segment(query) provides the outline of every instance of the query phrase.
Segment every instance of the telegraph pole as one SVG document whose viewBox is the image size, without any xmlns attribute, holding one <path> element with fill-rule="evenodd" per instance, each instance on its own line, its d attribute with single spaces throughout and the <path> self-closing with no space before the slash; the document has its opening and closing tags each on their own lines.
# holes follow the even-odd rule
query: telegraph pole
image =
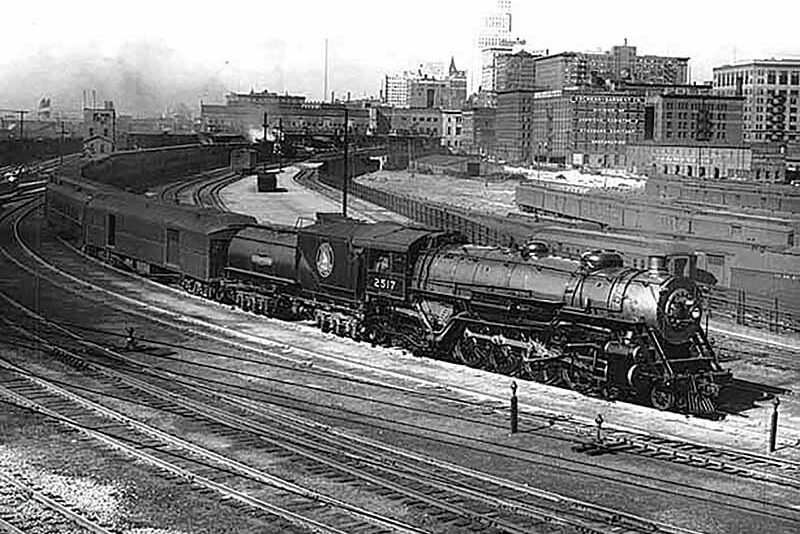
<svg viewBox="0 0 800 534">
<path fill-rule="evenodd" d="M 276 142 L 278 142 L 278 149 L 277 153 L 278 159 L 278 170 L 280 173 L 282 162 L 281 164 L 283 134 L 282 129 L 282 118 L 279 118 L 278 123 L 278 133 L 276 137 Z"/>
<path fill-rule="evenodd" d="M 60 167 L 63 163 L 64 141 L 65 132 L 64 127 L 64 123 L 63 119 L 60 123 L 60 139 L 59 162 Z"/>
<path fill-rule="evenodd" d="M 267 151 L 267 145 L 268 117 L 268 113 L 265 111 L 263 115 L 263 123 L 262 125 L 264 134 L 263 143 L 263 152 L 265 157 L 267 157 L 269 153 Z"/>
<path fill-rule="evenodd" d="M 342 195 L 342 215 L 347 218 L 348 183 L 348 125 L 349 121 L 348 108 L 345 106 L 344 115 L 344 159 L 343 172 Z"/>
<path fill-rule="evenodd" d="M 27 112 L 28 111 L 19 110 L 18 112 L 20 116 L 20 139 L 24 139 L 24 116 Z"/>
</svg>

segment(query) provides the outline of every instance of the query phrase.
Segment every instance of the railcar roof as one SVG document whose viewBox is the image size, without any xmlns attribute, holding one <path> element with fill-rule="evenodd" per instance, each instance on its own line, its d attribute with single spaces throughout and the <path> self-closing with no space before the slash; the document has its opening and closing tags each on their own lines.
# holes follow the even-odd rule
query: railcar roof
<svg viewBox="0 0 800 534">
<path fill-rule="evenodd" d="M 96 194 L 91 202 L 92 207 L 106 210 L 124 217 L 143 218 L 156 221 L 161 224 L 175 228 L 208 235 L 234 227 L 256 224 L 256 220 L 251 216 L 188 205 L 174 205 L 151 199 L 135 194 L 123 192 L 101 192 Z"/>
<path fill-rule="evenodd" d="M 304 228 L 299 232 L 323 237 L 328 236 L 333 238 L 352 239 L 355 246 L 385 250 L 396 252 L 405 252 L 418 241 L 429 237 L 442 235 L 447 232 L 417 227 L 411 227 L 392 222 L 365 223 L 358 221 L 344 221 L 318 223 Z"/>
</svg>

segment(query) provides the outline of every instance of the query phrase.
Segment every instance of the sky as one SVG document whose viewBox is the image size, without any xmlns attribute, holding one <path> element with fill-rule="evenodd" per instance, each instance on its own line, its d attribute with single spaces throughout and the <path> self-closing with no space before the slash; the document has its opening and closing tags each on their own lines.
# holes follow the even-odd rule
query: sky
<svg viewBox="0 0 800 534">
<path fill-rule="evenodd" d="M 353 97 L 378 94 L 384 74 L 407 69 L 426 61 L 448 62 L 453 55 L 459 68 L 469 68 L 474 60 L 474 41 L 482 15 L 495 5 L 492 0 L 338 0 L 334 2 L 314 0 L 237 0 L 230 3 L 174 0 L 84 0 L 80 2 L 33 0 L 5 2 L 0 12 L 0 108 L 35 109 L 41 96 L 51 96 L 54 109 L 80 109 L 83 89 L 97 90 L 97 101 L 113 100 L 119 110 L 141 116 L 157 114 L 181 101 L 197 110 L 199 102 L 222 102 L 226 91 L 264 90 L 302 94 L 313 100 L 323 99 L 324 41 L 329 41 L 329 89 L 342 96 L 349 90 Z M 800 0 L 776 0 L 762 4 L 716 0 L 672 0 L 666 3 L 625 0 L 550 2 L 514 0 L 513 34 L 526 39 L 529 49 L 559 51 L 607 50 L 626 39 L 642 54 L 690 56 L 693 81 L 710 80 L 712 66 L 748 59 L 778 57 L 800 57 Z"/>
</svg>

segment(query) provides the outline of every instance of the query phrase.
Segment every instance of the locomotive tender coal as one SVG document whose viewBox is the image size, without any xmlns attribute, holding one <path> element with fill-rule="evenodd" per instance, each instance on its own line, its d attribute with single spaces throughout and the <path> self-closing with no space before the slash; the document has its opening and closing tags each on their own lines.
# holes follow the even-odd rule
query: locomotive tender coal
<svg viewBox="0 0 800 534">
<path fill-rule="evenodd" d="M 713 412 L 720 388 L 731 379 L 731 373 L 722 369 L 701 325 L 701 294 L 693 281 L 668 273 L 661 257 L 653 256 L 648 269 L 624 268 L 620 255 L 604 252 L 590 253 L 578 261 L 552 255 L 542 244 L 530 243 L 516 249 L 470 245 L 458 234 L 386 222 L 370 223 L 336 217 L 302 228 L 257 225 L 252 217 L 190 206 L 167 205 L 132 194 L 64 182 L 47 184 L 46 217 L 53 228 L 87 251 L 107 261 L 139 272 L 175 279 L 189 292 L 259 313 L 286 319 L 313 319 L 323 331 L 379 344 L 401 346 L 419 354 L 612 398 L 643 398 L 659 409 L 677 409 L 692 413 Z"/>
</svg>

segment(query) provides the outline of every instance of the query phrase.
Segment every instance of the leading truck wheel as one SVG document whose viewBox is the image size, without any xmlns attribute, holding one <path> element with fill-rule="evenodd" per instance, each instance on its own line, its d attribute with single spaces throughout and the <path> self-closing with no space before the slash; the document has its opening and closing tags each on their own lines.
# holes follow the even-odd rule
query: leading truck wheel
<svg viewBox="0 0 800 534">
<path fill-rule="evenodd" d="M 650 403 L 655 408 L 663 411 L 668 410 L 674 406 L 675 402 L 675 395 L 666 385 L 659 383 L 653 385 L 650 391 Z"/>
</svg>

